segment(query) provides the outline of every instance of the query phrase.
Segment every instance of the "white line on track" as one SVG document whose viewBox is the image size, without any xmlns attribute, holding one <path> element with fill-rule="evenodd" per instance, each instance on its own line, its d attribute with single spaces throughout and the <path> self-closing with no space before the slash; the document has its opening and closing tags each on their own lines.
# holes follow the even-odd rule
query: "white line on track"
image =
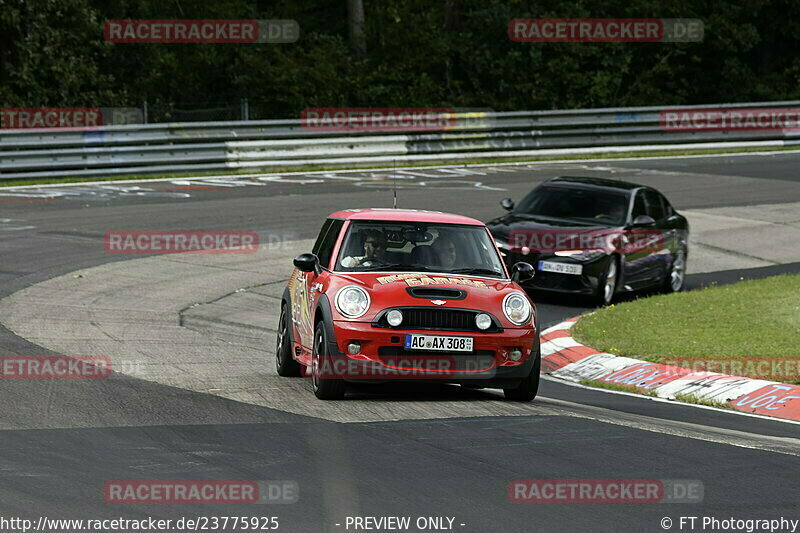
<svg viewBox="0 0 800 533">
<path fill-rule="evenodd" d="M 82 186 L 89 185 L 152 182 L 169 182 L 177 180 L 212 179 L 226 178 L 231 179 L 278 176 L 313 175 L 327 173 L 378 172 L 406 170 L 412 170 L 484 167 L 502 167 L 533 165 L 575 164 L 603 162 L 610 164 L 619 161 L 639 161 L 681 159 L 777 155 L 790 154 L 799 154 L 800 150 L 786 150 L 784 151 L 749 152 L 713 154 L 704 154 L 673 156 L 660 156 L 586 159 L 571 159 L 540 161 L 443 165 L 399 167 L 361 168 L 314 171 L 305 172 L 301 171 L 263 173 L 184 176 L 148 179 L 140 177 L 135 179 L 121 180 L 89 181 L 85 182 L 13 186 L 8 189 L 17 189 Z"/>
<path fill-rule="evenodd" d="M 732 409 L 725 409 L 705 405 L 689 403 L 641 394 L 589 386 L 575 382 L 564 380 L 547 375 L 542 374 L 541 379 L 561 384 L 593 391 L 639 398 L 645 400 L 669 404 L 675 406 L 684 406 L 701 409 L 710 410 L 733 415 L 749 417 L 774 422 L 778 422 L 788 424 L 800 425 L 800 421 L 786 419 L 761 415 L 752 413 L 748 413 Z"/>
</svg>

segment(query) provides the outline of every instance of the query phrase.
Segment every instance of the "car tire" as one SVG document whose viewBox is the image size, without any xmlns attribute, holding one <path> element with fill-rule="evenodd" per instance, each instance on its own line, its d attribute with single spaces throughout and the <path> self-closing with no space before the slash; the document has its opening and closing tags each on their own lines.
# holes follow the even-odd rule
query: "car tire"
<svg viewBox="0 0 800 533">
<path fill-rule="evenodd" d="M 329 368 L 334 368 L 329 364 L 330 358 L 328 352 L 328 344 L 327 335 L 325 330 L 324 323 L 321 321 L 316 324 L 314 336 L 314 340 L 312 352 L 311 379 L 312 387 L 314 393 L 317 398 L 323 400 L 338 400 L 343 399 L 346 387 L 346 383 L 342 379 L 320 378 L 320 368 L 324 365 Z"/>
<path fill-rule="evenodd" d="M 525 402 L 531 401 L 537 396 L 540 379 L 541 364 L 540 347 L 538 338 L 537 337 L 536 346 L 535 361 L 532 369 L 529 375 L 521 381 L 517 387 L 513 388 L 505 388 L 504 391 L 505 398 L 512 401 Z"/>
<path fill-rule="evenodd" d="M 606 267 L 599 278 L 595 295 L 593 299 L 596 306 L 603 307 L 611 304 L 618 291 L 620 276 L 620 263 L 617 256 L 611 255 Z"/>
<path fill-rule="evenodd" d="M 663 288 L 662 292 L 669 294 L 669 293 L 680 292 L 684 287 L 686 275 L 687 253 L 685 248 L 680 248 L 676 254 L 674 260 L 665 274 Z"/>
<path fill-rule="evenodd" d="M 301 364 L 296 361 L 292 354 L 292 344 L 290 335 L 288 318 L 285 304 L 282 304 L 278 326 L 278 330 L 276 344 L 276 370 L 279 376 L 286 377 L 298 377 L 302 374 Z"/>
</svg>

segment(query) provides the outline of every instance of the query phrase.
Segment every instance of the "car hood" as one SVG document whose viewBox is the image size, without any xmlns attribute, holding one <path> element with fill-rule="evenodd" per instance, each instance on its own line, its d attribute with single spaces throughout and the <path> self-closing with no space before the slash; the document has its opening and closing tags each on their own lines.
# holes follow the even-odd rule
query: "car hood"
<svg viewBox="0 0 800 533">
<path fill-rule="evenodd" d="M 337 290 L 348 285 L 357 285 L 367 290 L 371 299 L 371 304 L 368 312 L 357 320 L 371 322 L 378 313 L 389 307 L 420 306 L 438 308 L 453 308 L 481 310 L 494 315 L 504 327 L 517 327 L 507 320 L 502 310 L 502 302 L 506 295 L 512 292 L 525 292 L 513 281 L 487 277 L 450 274 L 399 272 L 368 273 L 338 273 L 332 277 L 330 286 L 327 291 L 333 303 Z M 451 294 L 461 290 L 460 299 L 452 299 L 428 290 L 443 289 Z"/>
<path fill-rule="evenodd" d="M 610 252 L 615 246 L 614 237 L 622 233 L 623 228 L 599 224 L 582 224 L 565 220 L 547 220 L 517 215 L 511 213 L 490 221 L 486 224 L 494 237 L 500 241 L 508 244 L 508 248 L 513 251 L 519 251 L 526 246 L 530 252 L 551 252 L 557 249 L 603 249 Z"/>
</svg>

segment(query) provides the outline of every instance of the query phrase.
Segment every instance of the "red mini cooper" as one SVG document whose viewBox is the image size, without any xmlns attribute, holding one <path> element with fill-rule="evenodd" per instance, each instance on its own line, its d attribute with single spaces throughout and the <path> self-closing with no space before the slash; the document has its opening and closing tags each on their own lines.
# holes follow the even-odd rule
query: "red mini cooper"
<svg viewBox="0 0 800 533">
<path fill-rule="evenodd" d="M 394 379 L 413 381 L 425 379 L 456 383 L 473 388 L 502 388 L 508 400 L 531 401 L 538 391 L 540 364 L 539 334 L 536 309 L 518 283 L 533 276 L 533 266 L 523 262 L 512 265 L 510 277 L 490 232 L 482 222 L 468 217 L 432 211 L 389 209 L 351 209 L 334 213 L 326 219 L 312 251 L 294 258 L 295 269 L 282 298 L 276 350 L 277 373 L 283 377 L 310 374 L 315 395 L 326 400 L 343 398 L 347 382 L 383 382 Z"/>
</svg>

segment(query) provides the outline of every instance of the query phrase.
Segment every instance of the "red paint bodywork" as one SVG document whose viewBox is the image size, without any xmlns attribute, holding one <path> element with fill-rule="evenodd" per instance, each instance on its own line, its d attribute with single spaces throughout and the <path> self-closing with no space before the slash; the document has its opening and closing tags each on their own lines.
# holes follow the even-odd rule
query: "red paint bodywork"
<svg viewBox="0 0 800 533">
<path fill-rule="evenodd" d="M 378 355 L 378 348 L 382 346 L 402 347 L 405 333 L 419 333 L 432 335 L 467 336 L 474 338 L 474 350 L 491 350 L 494 354 L 494 363 L 481 371 L 504 367 L 516 367 L 528 363 L 537 339 L 535 305 L 530 322 L 523 326 L 518 326 L 509 321 L 503 312 L 502 303 L 505 296 L 512 292 L 526 292 L 504 272 L 505 279 L 471 275 L 424 272 L 417 274 L 406 272 L 335 272 L 330 270 L 335 264 L 351 219 L 370 220 L 439 223 L 485 226 L 482 222 L 468 217 L 438 212 L 391 209 L 360 209 L 335 212 L 328 217 L 345 220 L 339 235 L 330 261 L 319 274 L 294 269 L 288 285 L 291 311 L 293 354 L 298 361 L 308 367 L 311 363 L 311 354 L 315 324 L 320 315 L 319 300 L 325 294 L 329 302 L 335 340 L 339 351 L 346 355 L 348 342 L 357 341 L 363 346 L 359 354 L 345 356 L 352 360 L 383 364 Z M 500 332 L 411 330 L 400 327 L 391 329 L 375 327 L 371 324 L 377 315 L 386 308 L 403 306 L 468 309 L 486 312 L 495 317 L 503 328 Z M 363 316 L 353 319 L 341 315 L 336 308 L 334 301 L 337 291 L 346 285 L 357 285 L 365 289 L 371 300 L 369 309 Z M 423 285 L 463 289 L 468 293 L 462 300 L 447 300 L 443 305 L 434 305 L 431 300 L 413 297 L 405 289 L 411 285 L 405 279 L 387 280 L 392 275 L 417 277 Z M 508 356 L 512 348 L 520 348 L 524 354 L 520 361 L 512 361 Z M 465 376 L 466 371 L 450 371 L 453 377 Z M 400 342 L 391 342 L 391 337 L 400 338 Z"/>
</svg>

